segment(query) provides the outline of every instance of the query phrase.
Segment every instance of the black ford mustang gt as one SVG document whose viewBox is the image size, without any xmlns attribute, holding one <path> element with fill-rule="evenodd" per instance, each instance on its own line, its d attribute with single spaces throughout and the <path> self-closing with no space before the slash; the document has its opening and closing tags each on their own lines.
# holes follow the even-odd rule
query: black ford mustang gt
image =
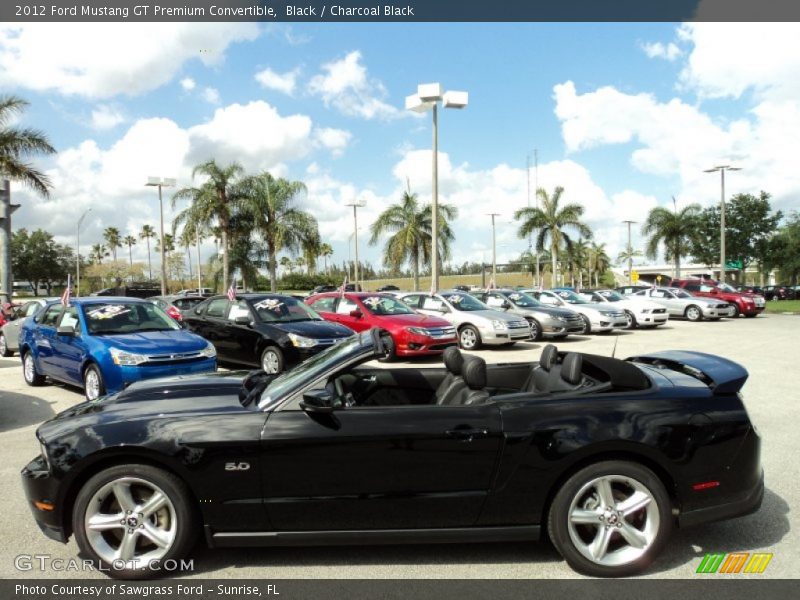
<svg viewBox="0 0 800 600">
<path fill-rule="evenodd" d="M 622 360 L 545 348 L 539 363 L 486 365 L 481 358 L 447 350 L 444 369 L 374 368 L 364 363 L 387 351 L 385 340 L 373 329 L 330 348 L 283 374 L 215 374 L 139 382 L 123 392 L 76 406 L 43 424 L 37 432 L 43 451 L 21 473 L 36 521 L 47 536 L 64 543 L 74 533 L 80 549 L 115 577 L 148 577 L 148 564 L 183 557 L 201 532 L 209 546 L 303 545 L 526 540 L 548 535 L 572 568 L 595 576 L 625 576 L 644 570 L 664 546 L 673 527 L 735 517 L 756 511 L 764 494 L 759 439 L 738 393 L 748 375 L 741 366 L 719 357 L 686 351 L 664 352 Z"/>
</svg>

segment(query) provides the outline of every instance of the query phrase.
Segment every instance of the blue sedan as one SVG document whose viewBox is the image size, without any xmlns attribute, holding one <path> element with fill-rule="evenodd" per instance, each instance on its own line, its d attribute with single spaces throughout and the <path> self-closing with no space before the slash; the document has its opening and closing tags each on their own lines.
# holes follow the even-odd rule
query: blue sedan
<svg viewBox="0 0 800 600">
<path fill-rule="evenodd" d="M 73 299 L 67 308 L 59 302 L 48 304 L 33 318 L 24 324 L 20 335 L 19 346 L 25 380 L 31 387 L 43 384 L 46 377 L 83 388 L 87 399 L 92 400 L 107 393 L 118 392 L 133 382 L 145 379 L 212 371 L 216 370 L 216 352 L 212 344 L 200 337 L 185 330 L 158 307 L 148 301 L 131 298 L 92 297 Z"/>
</svg>

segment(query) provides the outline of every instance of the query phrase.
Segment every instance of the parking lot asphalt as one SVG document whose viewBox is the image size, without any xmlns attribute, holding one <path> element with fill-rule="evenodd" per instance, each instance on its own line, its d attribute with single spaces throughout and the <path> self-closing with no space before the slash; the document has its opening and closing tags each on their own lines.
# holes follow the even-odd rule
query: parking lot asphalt
<svg viewBox="0 0 800 600">
<path fill-rule="evenodd" d="M 695 323 L 672 320 L 663 328 L 594 336 L 575 336 L 558 343 L 560 349 L 610 355 L 616 343 L 616 357 L 670 349 L 689 349 L 718 354 L 743 364 L 751 375 L 743 390 L 746 406 L 763 439 L 762 460 L 766 475 L 766 493 L 761 511 L 747 517 L 675 532 L 662 555 L 644 576 L 663 578 L 692 578 L 705 552 L 769 552 L 775 554 L 764 574 L 748 577 L 795 578 L 794 561 L 800 553 L 797 509 L 800 505 L 800 412 L 798 361 L 800 357 L 800 316 L 766 315 L 757 318 Z M 209 550 L 199 546 L 193 554 L 195 570 L 187 577 L 252 578 L 543 578 L 578 578 L 548 543 L 495 543 L 481 544 L 239 549 Z M 0 578 L 84 578 L 88 573 L 73 571 L 19 571 L 15 566 L 15 556 L 43 554 L 67 560 L 79 555 L 73 538 L 66 546 L 49 540 L 36 527 L 24 497 L 18 471 L 39 452 L 34 433 L 39 423 L 84 399 L 80 390 L 55 385 L 33 388 L 25 385 L 18 357 L 0 359 L 0 539 Z M 490 363 L 536 361 L 545 342 L 526 342 L 507 349 L 486 349 L 476 352 Z M 424 367 L 439 365 L 438 359 L 414 363 L 396 363 Z M 97 572 L 88 576 L 105 577 Z"/>
</svg>

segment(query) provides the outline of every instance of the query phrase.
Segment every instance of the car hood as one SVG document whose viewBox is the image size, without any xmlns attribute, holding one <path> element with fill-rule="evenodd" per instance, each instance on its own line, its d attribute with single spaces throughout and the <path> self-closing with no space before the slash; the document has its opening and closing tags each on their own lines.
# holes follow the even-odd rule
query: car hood
<svg viewBox="0 0 800 600">
<path fill-rule="evenodd" d="M 259 325 L 259 329 L 265 329 L 268 327 L 273 327 L 288 333 L 292 333 L 313 339 L 320 339 L 341 338 L 351 336 L 355 332 L 341 324 L 320 320 L 314 321 L 276 322 Z"/>
<path fill-rule="evenodd" d="M 169 330 L 167 331 L 150 331 L 121 334 L 94 336 L 96 340 L 101 340 L 108 345 L 130 353 L 147 354 L 166 354 L 199 351 L 207 346 L 208 342 L 196 334 L 183 330 Z"/>
<path fill-rule="evenodd" d="M 406 327 L 410 326 L 427 328 L 444 327 L 450 327 L 451 323 L 442 318 L 442 317 L 417 313 L 411 314 L 392 315 L 376 316 L 371 317 L 383 323 L 387 323 L 402 327 Z"/>
<path fill-rule="evenodd" d="M 485 319 L 489 322 L 493 320 L 499 320 L 507 322 L 517 321 L 521 320 L 521 316 L 514 314 L 509 314 L 503 311 L 493 310 L 466 311 L 459 311 L 460 315 L 477 317 Z"/>
<path fill-rule="evenodd" d="M 520 314 L 527 314 L 536 315 L 537 313 L 547 315 L 553 317 L 560 317 L 566 319 L 576 314 L 575 311 L 566 308 L 545 306 L 539 306 L 537 307 L 516 307 Z"/>
<path fill-rule="evenodd" d="M 650 300 L 643 298 L 639 299 L 625 298 L 626 299 L 610 303 L 621 308 L 627 308 L 634 310 L 645 308 L 654 309 L 660 309 L 664 306 Z"/>
</svg>

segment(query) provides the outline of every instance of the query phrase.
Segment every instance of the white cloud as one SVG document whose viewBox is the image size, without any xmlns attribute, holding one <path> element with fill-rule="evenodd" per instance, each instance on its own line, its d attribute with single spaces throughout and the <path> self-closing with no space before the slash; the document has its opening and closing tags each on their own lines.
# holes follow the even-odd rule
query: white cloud
<svg viewBox="0 0 800 600">
<path fill-rule="evenodd" d="M 666 44 L 659 42 L 655 42 L 651 43 L 642 43 L 642 49 L 649 58 L 660 58 L 671 62 L 674 61 L 684 53 L 676 44 L 671 42 Z"/>
<path fill-rule="evenodd" d="M 343 58 L 322 65 L 322 73 L 315 75 L 309 83 L 308 90 L 311 94 L 321 97 L 326 106 L 332 106 L 346 115 L 368 119 L 391 119 L 403 116 L 404 112 L 384 101 L 388 94 L 383 84 L 378 80 L 370 79 L 366 67 L 361 63 L 362 56 L 359 51 L 352 51 Z"/>
<path fill-rule="evenodd" d="M 264 88 L 278 91 L 287 95 L 293 95 L 295 90 L 299 69 L 295 69 L 285 73 L 278 73 L 269 68 L 267 68 L 255 74 L 255 78 Z"/>
<path fill-rule="evenodd" d="M 186 77 L 180 80 L 180 84 L 183 90 L 188 92 L 194 90 L 196 86 L 196 82 L 191 77 Z"/>
<path fill-rule="evenodd" d="M 125 118 L 122 112 L 117 108 L 110 105 L 100 104 L 92 111 L 91 120 L 91 125 L 94 129 L 101 130 L 111 129 L 124 122 Z"/>
<path fill-rule="evenodd" d="M 334 156 L 338 156 L 342 154 L 352 138 L 352 134 L 348 131 L 334 128 L 318 128 L 314 130 L 314 138 L 318 145 L 331 151 Z"/>
<path fill-rule="evenodd" d="M 202 96 L 205 101 L 211 104 L 219 104 L 221 100 L 219 92 L 216 88 L 211 87 L 207 87 L 202 91 Z"/>
<path fill-rule="evenodd" d="M 137 95 L 162 86 L 175 76 L 186 61 L 197 59 L 209 66 L 220 64 L 230 43 L 256 39 L 259 32 L 257 23 L 71 23 L 69 28 L 57 23 L 36 23 L 32 24 L 7 24 L 0 26 L 0 86 L 25 88 L 38 91 L 56 91 L 64 95 L 94 98 L 106 98 L 122 94 Z"/>
</svg>

